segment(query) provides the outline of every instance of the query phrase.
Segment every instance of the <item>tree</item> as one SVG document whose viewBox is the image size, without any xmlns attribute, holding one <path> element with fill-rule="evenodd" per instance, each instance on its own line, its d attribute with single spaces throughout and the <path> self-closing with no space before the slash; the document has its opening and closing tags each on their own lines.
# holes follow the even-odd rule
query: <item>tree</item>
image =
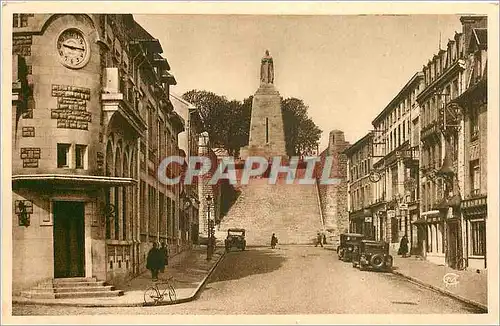
<svg viewBox="0 0 500 326">
<path fill-rule="evenodd" d="M 205 124 L 205 128 L 214 146 L 223 148 L 232 156 L 238 156 L 241 147 L 248 145 L 253 96 L 244 99 L 242 102 L 235 100 L 230 101 L 226 98 L 211 92 L 200 90 L 192 90 L 185 93 L 182 97 L 189 102 L 195 105 L 199 110 Z M 286 141 L 286 151 L 288 156 L 303 155 L 307 155 L 317 148 L 317 143 L 321 135 L 321 131 L 312 120 L 308 117 L 307 112 L 308 108 L 301 99 L 294 98 L 281 99 L 281 103 L 283 116 L 284 130 Z"/>
<path fill-rule="evenodd" d="M 199 110 L 205 124 L 205 128 L 208 133 L 212 143 L 214 146 L 224 148 L 230 156 L 235 156 L 239 155 L 239 148 L 248 144 L 250 124 L 251 104 L 251 99 L 246 99 L 242 102 L 234 100 L 229 101 L 224 97 L 211 92 L 201 90 L 192 90 L 185 93 L 182 98 L 195 105 Z"/>
<path fill-rule="evenodd" d="M 322 132 L 312 119 L 309 118 L 307 114 L 308 108 L 301 99 L 294 98 L 289 98 L 281 100 L 281 106 L 283 114 L 284 130 L 286 141 L 286 150 L 288 156 L 297 156 L 307 155 L 317 149 L 317 144 L 320 138 Z"/>
</svg>

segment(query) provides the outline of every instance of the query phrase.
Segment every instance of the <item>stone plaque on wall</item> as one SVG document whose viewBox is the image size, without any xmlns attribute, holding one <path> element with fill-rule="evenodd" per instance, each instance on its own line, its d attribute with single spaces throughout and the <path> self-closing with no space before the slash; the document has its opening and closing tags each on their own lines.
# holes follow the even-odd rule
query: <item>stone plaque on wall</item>
<svg viewBox="0 0 500 326">
<path fill-rule="evenodd" d="M 38 168 L 38 160 L 40 159 L 41 149 L 39 148 L 21 148 L 20 157 L 23 161 L 23 168 Z"/>
<path fill-rule="evenodd" d="M 17 54 L 23 56 L 31 56 L 32 35 L 17 35 L 13 37 L 12 52 L 13 54 Z"/>
<path fill-rule="evenodd" d="M 90 89 L 88 88 L 64 85 L 52 85 L 52 97 L 57 97 L 57 109 L 51 109 L 51 119 L 57 119 L 57 128 L 88 130 L 88 123 L 91 122 L 91 113 L 87 111 L 87 103 L 90 99 Z"/>
<path fill-rule="evenodd" d="M 25 137 L 35 137 L 35 127 L 31 127 L 33 126 L 29 127 L 23 127 L 22 130 L 22 136 Z"/>
</svg>

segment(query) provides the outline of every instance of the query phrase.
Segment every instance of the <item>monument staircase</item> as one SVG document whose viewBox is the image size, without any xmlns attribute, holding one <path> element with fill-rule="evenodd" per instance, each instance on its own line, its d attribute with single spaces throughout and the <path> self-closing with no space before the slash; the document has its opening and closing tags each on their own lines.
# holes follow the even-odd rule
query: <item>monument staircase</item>
<svg viewBox="0 0 500 326">
<path fill-rule="evenodd" d="M 74 277 L 72 278 L 57 278 L 47 281 L 41 283 L 27 291 L 23 291 L 21 295 L 28 298 L 35 299 L 47 299 L 70 298 L 106 297 L 110 297 L 123 295 L 123 290 L 116 290 L 113 285 L 108 285 L 103 281 L 99 281 L 95 278 Z"/>
<path fill-rule="evenodd" d="M 272 233 L 276 234 L 280 244 L 313 244 L 317 233 L 322 228 L 322 224 L 317 189 L 316 185 L 286 184 L 284 179 L 278 179 L 277 184 L 268 184 L 269 179 L 265 178 L 250 179 L 249 184 L 236 186 L 241 193 L 234 204 L 221 222 L 216 237 L 220 240 L 225 239 L 228 228 L 246 228 L 246 234 L 247 246 L 269 246 Z"/>
</svg>

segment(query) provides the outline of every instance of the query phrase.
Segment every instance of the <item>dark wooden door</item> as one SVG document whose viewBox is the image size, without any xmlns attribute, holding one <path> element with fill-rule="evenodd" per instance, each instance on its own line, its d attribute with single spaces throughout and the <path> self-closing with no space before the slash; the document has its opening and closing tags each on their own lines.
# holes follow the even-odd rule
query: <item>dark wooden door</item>
<svg viewBox="0 0 500 326">
<path fill-rule="evenodd" d="M 84 213 L 84 202 L 58 201 L 53 204 L 53 214 L 54 224 L 53 229 L 54 251 L 54 278 L 73 277 L 83 277 L 85 272 Z"/>
<path fill-rule="evenodd" d="M 458 242 L 459 236 L 458 223 L 454 221 L 448 223 L 448 253 L 447 251 L 449 267 L 456 268 L 460 259 Z"/>
</svg>

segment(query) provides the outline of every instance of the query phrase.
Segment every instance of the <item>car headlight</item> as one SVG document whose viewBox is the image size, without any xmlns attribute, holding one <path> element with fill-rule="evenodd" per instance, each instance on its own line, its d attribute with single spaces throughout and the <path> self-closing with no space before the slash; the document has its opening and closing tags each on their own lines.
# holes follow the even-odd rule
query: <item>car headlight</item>
<svg viewBox="0 0 500 326">
<path fill-rule="evenodd" d="M 352 248 L 348 248 L 348 251 L 352 251 Z"/>
</svg>

